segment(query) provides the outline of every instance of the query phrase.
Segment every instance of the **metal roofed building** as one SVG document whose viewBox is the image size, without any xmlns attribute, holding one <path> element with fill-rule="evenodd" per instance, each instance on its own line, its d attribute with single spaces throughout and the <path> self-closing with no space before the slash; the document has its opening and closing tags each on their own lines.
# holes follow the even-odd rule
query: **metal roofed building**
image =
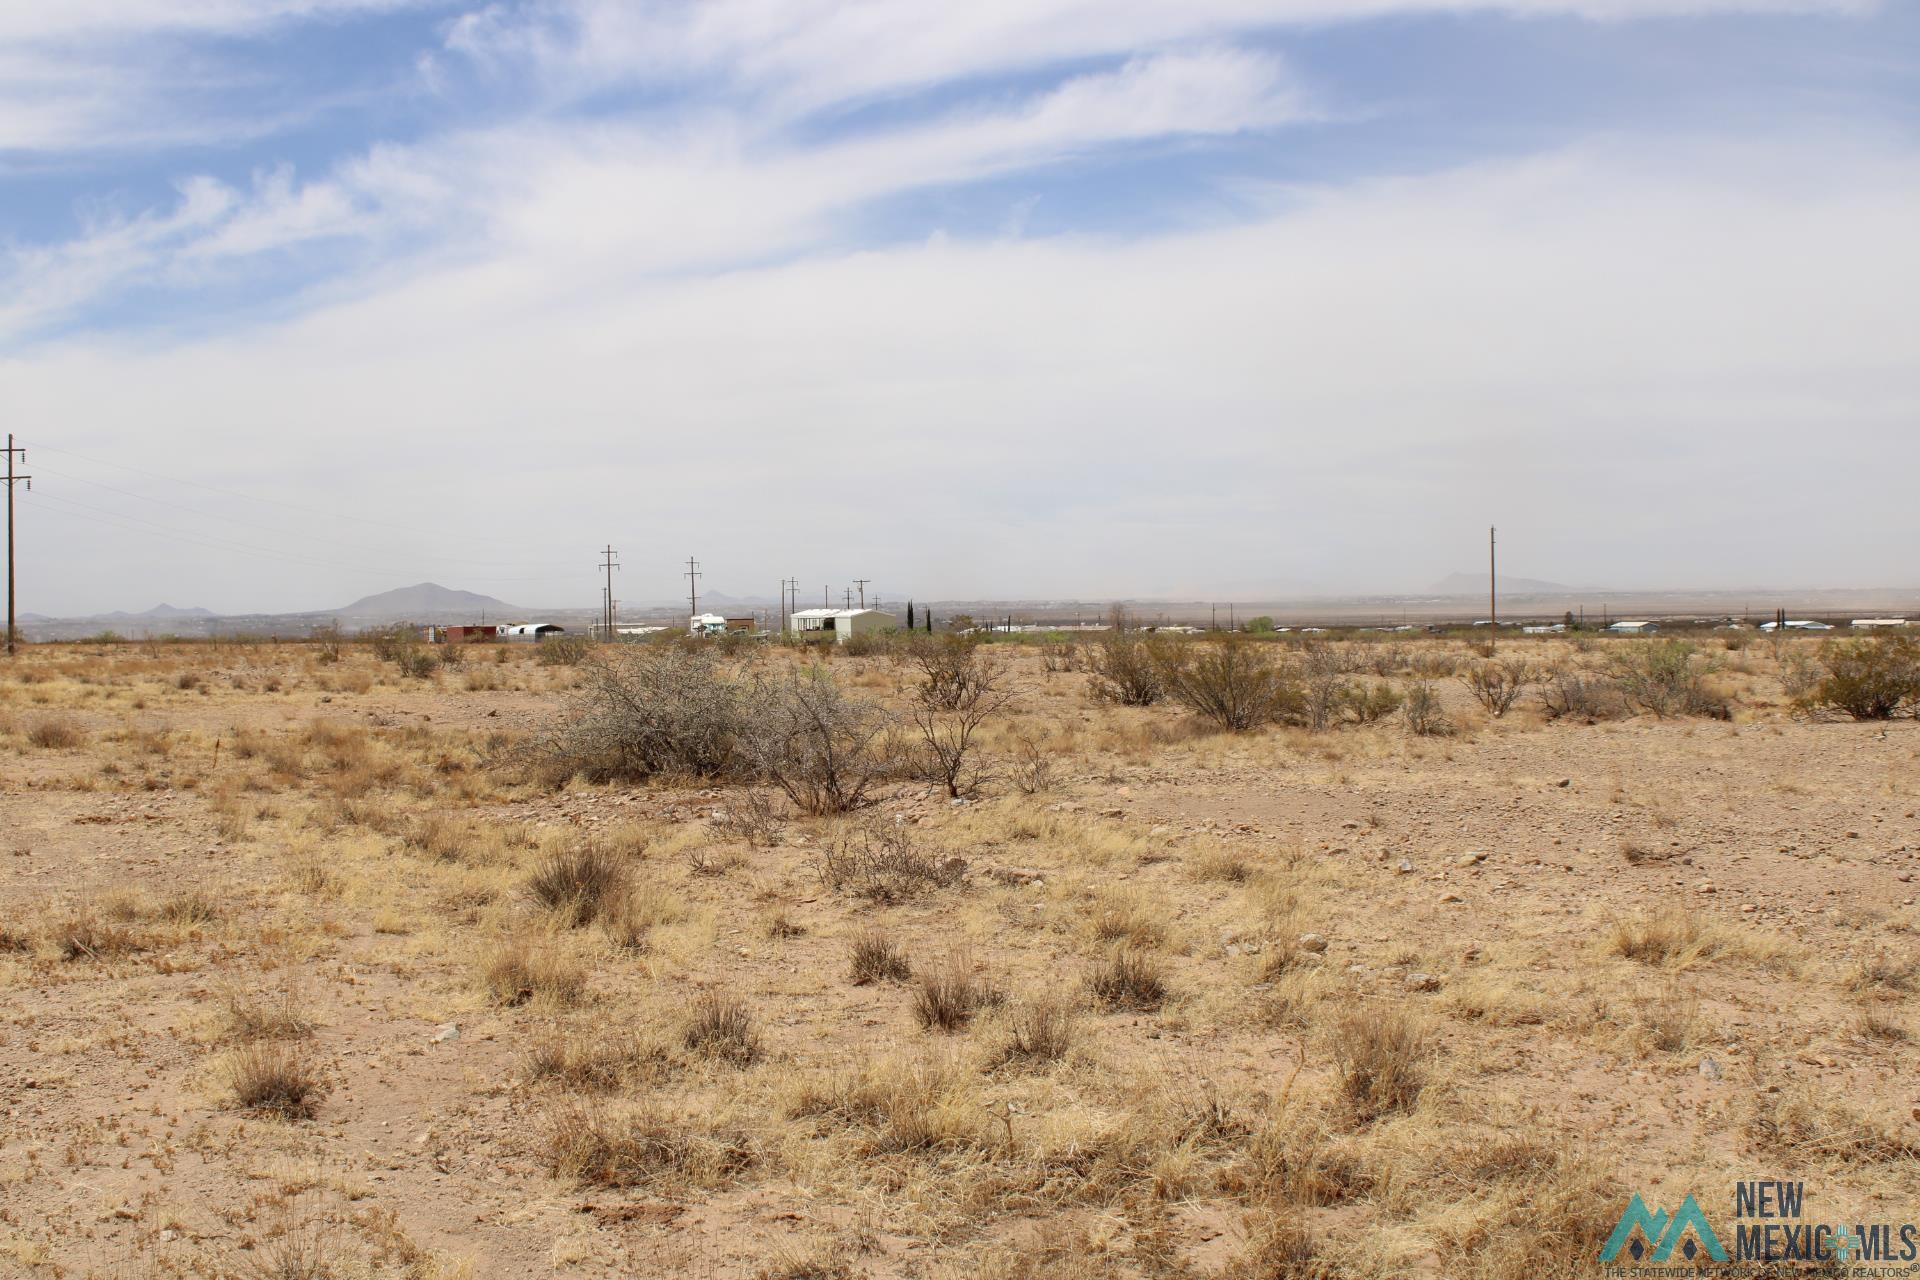
<svg viewBox="0 0 1920 1280">
<path fill-rule="evenodd" d="M 845 643 L 856 635 L 875 634 L 897 628 L 897 618 L 893 614 L 870 608 L 815 608 L 797 611 L 789 617 L 788 634 L 804 637 L 818 637 L 831 634 L 836 643 Z"/>
</svg>

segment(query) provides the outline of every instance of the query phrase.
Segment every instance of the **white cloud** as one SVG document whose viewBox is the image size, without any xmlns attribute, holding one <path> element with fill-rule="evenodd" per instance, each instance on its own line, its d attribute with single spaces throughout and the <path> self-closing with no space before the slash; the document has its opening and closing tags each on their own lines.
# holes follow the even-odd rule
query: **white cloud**
<svg viewBox="0 0 1920 1280">
<path fill-rule="evenodd" d="M 20 421 L 63 422 L 73 449 L 166 470 L 166 441 L 191 440 L 213 480 L 365 516 L 417 511 L 446 541 L 394 539 L 387 574 L 498 530 L 500 512 L 540 512 L 515 526 L 520 558 L 557 560 L 609 539 L 626 549 L 630 598 L 670 598 L 673 558 L 700 554 L 714 588 L 739 593 L 790 572 L 836 580 L 857 573 L 894 592 L 1100 593 L 1417 585 L 1459 567 L 1492 521 L 1537 576 L 1649 584 L 1819 580 L 1840 557 L 1863 582 L 1908 579 L 1914 515 L 1902 487 L 1919 462 L 1920 320 L 1909 304 L 1920 288 L 1920 170 L 1910 149 L 1851 148 L 1812 141 L 1763 147 L 1583 148 L 1541 159 L 1306 194 L 1254 224 L 1193 235 L 906 246 L 635 285 L 618 246 L 568 260 L 517 243 L 252 334 L 152 348 L 82 339 L 0 365 L 0 391 Z M 163 581 L 218 604 L 313 604 L 390 580 L 302 572 L 282 591 L 260 584 L 249 565 L 141 549 L 128 569 L 77 571 L 94 549 L 81 531 L 72 545 L 36 558 L 33 598 L 57 597 L 65 580 L 122 584 L 108 604 Z M 559 582 L 518 592 L 533 603 L 570 598 Z"/>
</svg>

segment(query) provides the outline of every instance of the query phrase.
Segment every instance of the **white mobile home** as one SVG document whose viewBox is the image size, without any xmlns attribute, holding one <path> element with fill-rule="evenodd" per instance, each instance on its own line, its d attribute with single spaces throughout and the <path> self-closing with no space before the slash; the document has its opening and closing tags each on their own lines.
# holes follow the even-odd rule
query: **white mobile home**
<svg viewBox="0 0 1920 1280">
<path fill-rule="evenodd" d="M 791 615 L 788 628 L 790 634 L 806 638 L 817 638 L 830 634 L 836 643 L 845 643 L 854 636 L 874 634 L 895 628 L 898 624 L 895 615 L 875 609 L 857 608 L 844 609 L 816 608 L 797 611 Z"/>
</svg>

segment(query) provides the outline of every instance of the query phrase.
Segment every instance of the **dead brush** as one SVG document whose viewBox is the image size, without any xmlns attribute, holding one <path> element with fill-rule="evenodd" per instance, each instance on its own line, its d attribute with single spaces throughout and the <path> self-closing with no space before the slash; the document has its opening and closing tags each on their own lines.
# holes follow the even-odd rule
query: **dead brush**
<svg viewBox="0 0 1920 1280">
<path fill-rule="evenodd" d="M 962 858 L 941 858 L 918 847 L 905 827 L 861 822 L 843 830 L 828 842 L 812 864 L 823 885 L 834 892 L 848 892 L 874 903 L 896 903 L 955 884 L 963 877 L 967 866 Z"/>
<path fill-rule="evenodd" d="M 699 997 L 682 1032 L 682 1042 L 688 1050 L 717 1061 L 739 1067 L 749 1066 L 763 1055 L 763 1047 L 752 1013 L 743 1002 L 726 994 L 709 992 Z"/>
<path fill-rule="evenodd" d="M 1845 985 L 1850 992 L 1863 995 L 1877 993 L 1896 996 L 1913 992 L 1920 983 L 1920 952 L 1898 957 L 1884 950 L 1856 964 L 1846 976 Z"/>
<path fill-rule="evenodd" d="M 325 1093 L 325 1083 L 311 1060 L 300 1050 L 279 1042 L 265 1041 L 244 1045 L 229 1056 L 224 1068 L 225 1081 L 237 1105 L 247 1110 L 276 1115 L 286 1119 L 310 1119 Z"/>
<path fill-rule="evenodd" d="M 1841 1165 L 1898 1164 L 1920 1159 L 1920 1139 L 1862 1114 L 1847 1104 L 1804 1087 L 1773 1094 L 1759 1094 L 1754 1101 L 1746 1123 L 1747 1138 L 1757 1149 L 1800 1164 L 1814 1159 Z"/>
<path fill-rule="evenodd" d="M 780 843 L 784 831 L 786 818 L 769 793 L 756 789 L 743 789 L 724 806 L 713 811 L 711 821 L 715 830 L 724 836 L 741 841 L 754 848 L 771 847 Z"/>
<path fill-rule="evenodd" d="M 1150 954 L 1135 947 L 1123 944 L 1112 948 L 1089 972 L 1086 980 L 1088 988 L 1099 1003 L 1109 1010 L 1132 1009 L 1147 1011 L 1159 1008 L 1168 995 L 1163 968 Z"/>
<path fill-rule="evenodd" d="M 849 944 L 850 978 L 854 985 L 867 985 L 882 981 L 902 982 L 912 977 L 912 968 L 908 959 L 882 931 L 866 930 L 856 935 Z"/>
<path fill-rule="evenodd" d="M 1332 1049 L 1340 1095 L 1353 1121 L 1364 1124 L 1388 1115 L 1411 1111 L 1428 1085 L 1433 1051 L 1431 1037 L 1423 1024 L 1404 1012 L 1379 1007 L 1345 1015 L 1332 1029 Z"/>
<path fill-rule="evenodd" d="M 570 1091 L 612 1093 L 640 1077 L 655 1083 L 668 1077 L 675 1065 L 663 1046 L 651 1043 L 631 1030 L 553 1026 L 535 1036 L 521 1057 L 521 1078 L 528 1083 L 552 1082 Z"/>
<path fill-rule="evenodd" d="M 1731 952 L 1731 946 L 1718 929 L 1710 927 L 1693 914 L 1682 909 L 1670 907 L 1651 915 L 1614 921 L 1606 942 L 1612 954 L 1643 963 L 1681 968 L 1692 963 L 1717 959 Z"/>
<path fill-rule="evenodd" d="M 82 730 L 66 719 L 49 717 L 38 720 L 27 731 L 27 740 L 32 746 L 45 750 L 69 750 L 77 748 L 85 742 L 86 736 Z"/>
<path fill-rule="evenodd" d="M 755 1142 L 743 1131 L 670 1115 L 652 1104 L 622 1105 L 572 1101 L 560 1107 L 548 1118 L 543 1151 L 551 1173 L 585 1184 L 613 1188 L 679 1186 L 715 1188 L 752 1166 L 758 1158 Z"/>
<path fill-rule="evenodd" d="M 628 882 L 627 860 L 594 841 L 573 848 L 549 854 L 538 863 L 526 883 L 526 891 L 533 901 L 572 928 L 592 923 L 604 908 L 623 892 Z"/>
<path fill-rule="evenodd" d="M 1003 997 L 991 983 L 974 975 L 971 958 L 964 952 L 953 952 L 943 962 L 922 974 L 915 992 L 913 1009 L 916 1019 L 923 1028 L 951 1034 L 965 1029 L 980 1009 L 1000 1003 Z"/>
<path fill-rule="evenodd" d="M 311 1035 L 316 1025 L 305 1010 L 300 992 L 295 986 L 289 985 L 277 991 L 263 991 L 231 982 L 220 989 L 218 999 L 223 1032 L 227 1039 L 241 1041 L 301 1039 Z"/>
<path fill-rule="evenodd" d="M 1056 996 L 1044 996 L 1023 1004 L 1013 1012 L 1007 1022 L 1005 1034 L 989 1059 L 989 1066 L 1041 1067 L 1062 1060 L 1071 1049 L 1076 1033 L 1074 1008 L 1071 1002 Z"/>
<path fill-rule="evenodd" d="M 90 908 L 81 908 L 55 921 L 47 933 L 54 951 L 64 961 L 111 959 L 144 950 L 145 940 L 129 921 L 108 918 Z"/>
</svg>

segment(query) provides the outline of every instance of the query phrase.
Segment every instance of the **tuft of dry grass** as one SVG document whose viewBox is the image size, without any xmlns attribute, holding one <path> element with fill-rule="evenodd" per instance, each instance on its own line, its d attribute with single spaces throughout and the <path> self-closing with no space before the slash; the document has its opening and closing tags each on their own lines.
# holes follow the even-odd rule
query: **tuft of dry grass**
<svg viewBox="0 0 1920 1280">
<path fill-rule="evenodd" d="M 922 1028 L 948 1033 L 964 1030 L 980 1009 L 999 1002 L 1001 995 L 991 984 L 975 975 L 970 957 L 964 952 L 955 951 L 939 966 L 922 973 L 915 992 L 914 1013 Z"/>
<path fill-rule="evenodd" d="M 528 1083 L 551 1081 L 569 1090 L 602 1093 L 616 1091 L 637 1075 L 653 1079 L 664 1077 L 673 1066 L 665 1049 L 626 1029 L 609 1030 L 556 1026 L 535 1037 L 521 1058 L 522 1076 Z"/>
<path fill-rule="evenodd" d="M 27 732 L 27 741 L 34 747 L 45 750 L 69 750 L 77 748 L 86 741 L 86 733 L 68 719 L 48 717 L 36 721 Z"/>
<path fill-rule="evenodd" d="M 1605 940 L 1608 953 L 1647 964 L 1661 965 L 1673 970 L 1729 958 L 1740 958 L 1776 968 L 1790 967 L 1793 958 L 1787 946 L 1751 930 L 1736 930 L 1685 908 L 1669 906 L 1649 915 L 1614 920 Z"/>
<path fill-rule="evenodd" d="M 636 1187 L 717 1186 L 752 1166 L 758 1156 L 752 1139 L 741 1131 L 674 1117 L 650 1105 L 621 1105 L 572 1101 L 560 1107 L 548 1119 L 544 1151 L 551 1173 L 583 1183 L 613 1188 Z"/>
<path fill-rule="evenodd" d="M 651 948 L 653 931 L 662 926 L 674 924 L 687 917 L 686 906 L 680 899 L 655 884 L 628 884 L 620 893 L 602 904 L 598 918 L 599 928 L 613 945 L 627 951 L 642 952 Z"/>
<path fill-rule="evenodd" d="M 55 921 L 47 933 L 54 952 L 62 959 L 68 961 L 109 959 L 143 950 L 144 941 L 128 920 L 108 918 L 90 908 L 82 908 Z"/>
<path fill-rule="evenodd" d="M 1897 956 L 1885 951 L 1881 951 L 1855 965 L 1846 976 L 1845 985 L 1849 991 L 1862 995 L 1880 993 L 1899 995 L 1913 992 L 1920 983 L 1920 952 Z"/>
<path fill-rule="evenodd" d="M 1109 1010 L 1127 1009 L 1150 1010 L 1158 1008 L 1166 999 L 1167 991 L 1163 968 L 1150 954 L 1131 945 L 1120 945 L 1113 948 L 1088 974 L 1087 985 L 1096 999 Z"/>
<path fill-rule="evenodd" d="M 871 929 L 857 934 L 849 943 L 850 977 L 854 985 L 866 985 L 881 981 L 907 981 L 912 975 L 912 968 L 908 959 L 882 931 Z"/>
<path fill-rule="evenodd" d="M 723 993 L 707 992 L 697 1000 L 682 1033 L 682 1040 L 688 1050 L 740 1068 L 750 1065 L 762 1055 L 763 1047 L 751 1012 L 743 1002 Z"/>
<path fill-rule="evenodd" d="M 224 1068 L 225 1080 L 238 1106 L 248 1110 L 277 1115 L 287 1119 L 303 1119 L 312 1117 L 325 1091 L 325 1084 L 311 1060 L 301 1051 L 283 1043 L 268 1041 L 244 1045 L 229 1056 Z"/>
<path fill-rule="evenodd" d="M 482 983 L 495 1004 L 512 1007 L 534 1001 L 554 1007 L 577 1005 L 585 994 L 587 974 L 579 959 L 549 938 L 520 934 L 501 939 L 483 956 L 480 967 Z"/>
<path fill-rule="evenodd" d="M 1340 1094 L 1353 1120 L 1365 1124 L 1387 1115 L 1411 1111 L 1430 1081 L 1430 1063 L 1434 1053 L 1431 1038 L 1424 1025 L 1403 1011 L 1377 1007 L 1345 1015 L 1332 1028 L 1332 1049 Z"/>
<path fill-rule="evenodd" d="M 624 891 L 628 878 L 626 860 L 615 852 L 594 842 L 547 855 L 538 864 L 525 885 L 531 899 L 574 928 L 592 923 L 609 903 L 616 901 Z"/>
<path fill-rule="evenodd" d="M 1903 1164 L 1920 1158 L 1920 1138 L 1861 1114 L 1843 1101 L 1802 1088 L 1771 1094 L 1760 1094 L 1755 1102 L 1746 1126 L 1747 1137 L 1759 1150 L 1798 1163 L 1817 1160 L 1843 1165 Z"/>
<path fill-rule="evenodd" d="M 1048 1065 L 1064 1058 L 1072 1046 L 1075 1036 L 1074 1006 L 1068 1001 L 1056 996 L 1043 996 L 1019 1006 L 1008 1020 L 1006 1034 L 990 1059 L 990 1066 L 1011 1065 L 1033 1067 Z"/>
<path fill-rule="evenodd" d="M 290 985 L 278 991 L 263 991 L 229 983 L 219 994 L 220 1011 L 225 1037 L 240 1041 L 301 1039 L 312 1034 L 315 1024 L 305 1010 L 297 990 Z"/>
</svg>

